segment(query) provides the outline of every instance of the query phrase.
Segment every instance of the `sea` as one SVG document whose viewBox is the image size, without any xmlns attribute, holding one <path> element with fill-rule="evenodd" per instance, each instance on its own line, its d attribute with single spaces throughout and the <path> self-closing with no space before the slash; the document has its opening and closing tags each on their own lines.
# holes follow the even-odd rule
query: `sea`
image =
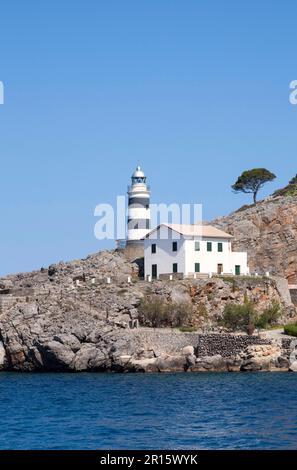
<svg viewBox="0 0 297 470">
<path fill-rule="evenodd" d="M 14 373 L 0 372 L 0 449 L 192 449 L 297 449 L 297 373 L 172 373 L 168 374 L 62 373 Z"/>
</svg>

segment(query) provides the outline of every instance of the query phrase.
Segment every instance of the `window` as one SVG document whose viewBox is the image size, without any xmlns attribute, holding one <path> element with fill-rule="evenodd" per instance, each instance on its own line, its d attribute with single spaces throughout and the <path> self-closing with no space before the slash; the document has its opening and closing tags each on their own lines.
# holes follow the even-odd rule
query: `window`
<svg viewBox="0 0 297 470">
<path fill-rule="evenodd" d="M 195 251 L 200 251 L 200 242 L 199 241 L 195 241 Z"/>
<path fill-rule="evenodd" d="M 210 252 L 212 251 L 212 242 L 207 242 L 207 251 Z"/>
<path fill-rule="evenodd" d="M 241 271 L 241 266 L 239 265 L 235 265 L 235 275 L 240 275 Z"/>
<path fill-rule="evenodd" d="M 151 253 L 154 254 L 156 253 L 156 244 L 152 244 L 151 247 Z"/>
<path fill-rule="evenodd" d="M 195 273 L 199 273 L 200 271 L 200 263 L 195 263 Z"/>
<path fill-rule="evenodd" d="M 178 271 L 178 264 L 177 263 L 173 263 L 172 267 L 172 271 L 173 273 L 177 273 Z"/>
<path fill-rule="evenodd" d="M 177 251 L 177 242 L 175 241 L 173 242 L 172 243 L 172 251 L 175 252 Z"/>
<path fill-rule="evenodd" d="M 152 278 L 157 278 L 157 264 L 153 264 L 152 267 Z"/>
<path fill-rule="evenodd" d="M 222 242 L 218 242 L 218 252 L 223 252 L 223 243 Z"/>
</svg>

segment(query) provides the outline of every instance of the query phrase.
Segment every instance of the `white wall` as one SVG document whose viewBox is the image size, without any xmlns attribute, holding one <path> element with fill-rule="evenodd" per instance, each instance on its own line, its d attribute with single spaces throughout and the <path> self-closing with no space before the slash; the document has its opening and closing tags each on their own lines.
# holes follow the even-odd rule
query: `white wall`
<svg viewBox="0 0 297 470">
<path fill-rule="evenodd" d="M 231 260 L 233 271 L 232 273 L 235 274 L 235 265 L 239 265 L 241 268 L 241 274 L 245 274 L 243 275 L 249 274 L 249 268 L 247 262 L 247 253 L 245 252 L 232 252 L 231 255 Z"/>
<path fill-rule="evenodd" d="M 145 239 L 144 246 L 145 268 L 145 277 L 152 274 L 152 264 L 157 264 L 158 268 L 158 275 L 172 273 L 172 267 L 173 263 L 178 263 L 178 273 L 185 273 L 185 260 L 184 239 L 173 232 L 169 231 L 169 234 L 172 233 L 174 238 L 168 240 L 168 230 L 164 227 L 161 226 L 159 230 L 153 233 L 152 236 L 157 236 L 156 240 L 151 238 Z M 172 252 L 172 242 L 177 241 L 177 252 Z M 156 254 L 151 254 L 151 245 L 156 243 Z"/>
<path fill-rule="evenodd" d="M 203 237 L 202 239 L 190 239 L 186 240 L 186 274 L 194 273 L 195 263 L 200 263 L 200 273 L 217 273 L 218 264 L 223 264 L 223 272 L 231 273 L 231 261 L 230 257 L 231 253 L 231 244 L 229 239 L 208 238 L 207 239 Z M 200 241 L 200 251 L 195 251 L 195 241 Z M 207 251 L 207 242 L 212 242 L 212 252 Z M 223 251 L 218 253 L 218 243 L 222 243 L 223 247 Z"/>
<path fill-rule="evenodd" d="M 180 236 L 174 232 L 168 232 L 166 228 L 161 226 L 158 232 L 153 232 L 150 238 L 146 239 L 144 244 L 145 250 L 145 276 L 152 274 L 152 264 L 157 264 L 158 270 L 158 274 L 168 274 L 173 272 L 172 263 L 178 263 L 178 272 L 187 275 L 191 274 L 195 272 L 195 263 L 200 263 L 200 273 L 217 273 L 218 269 L 218 264 L 223 264 L 223 274 L 235 274 L 235 265 L 239 265 L 241 274 L 248 274 L 249 270 L 247 264 L 247 253 L 243 252 L 232 252 L 231 242 L 230 239 L 218 238 L 198 238 Z M 177 241 L 178 247 L 178 252 L 172 252 L 172 241 Z M 156 254 L 151 254 L 151 244 L 156 243 Z M 200 251 L 195 251 L 195 241 L 200 241 Z M 212 252 L 207 252 L 207 242 L 212 242 Z M 218 252 L 218 243 L 222 243 L 223 247 L 223 252 Z M 168 234 L 172 233 L 173 238 L 168 239 Z"/>
</svg>

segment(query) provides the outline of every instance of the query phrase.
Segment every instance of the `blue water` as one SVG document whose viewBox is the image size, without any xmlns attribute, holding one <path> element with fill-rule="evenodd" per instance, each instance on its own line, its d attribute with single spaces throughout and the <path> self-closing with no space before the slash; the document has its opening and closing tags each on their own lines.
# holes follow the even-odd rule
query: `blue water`
<svg viewBox="0 0 297 470">
<path fill-rule="evenodd" d="M 281 373 L 250 373 L 157 374 L 27 374 L 0 373 L 0 449 L 98 449 L 102 448 L 139 449 L 190 449 L 297 449 L 297 374 Z"/>
</svg>

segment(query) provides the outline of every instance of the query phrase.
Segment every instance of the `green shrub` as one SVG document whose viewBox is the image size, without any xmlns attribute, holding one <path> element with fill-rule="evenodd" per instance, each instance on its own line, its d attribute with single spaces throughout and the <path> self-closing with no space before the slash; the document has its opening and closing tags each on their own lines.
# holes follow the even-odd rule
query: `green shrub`
<svg viewBox="0 0 297 470">
<path fill-rule="evenodd" d="M 139 320 L 142 325 L 153 327 L 179 327 L 188 325 L 192 317 L 192 306 L 186 302 L 174 303 L 169 303 L 160 297 L 155 295 L 142 300 L 138 308 L 139 314 Z"/>
<path fill-rule="evenodd" d="M 281 316 L 282 314 L 282 310 L 281 305 L 275 300 L 271 302 L 271 303 L 258 317 L 257 321 L 256 322 L 256 327 L 264 329 L 270 327 L 277 324 L 277 322 Z"/>
<path fill-rule="evenodd" d="M 139 314 L 140 315 L 139 319 L 141 324 L 148 326 L 156 327 L 160 326 L 163 322 L 165 311 L 164 301 L 160 297 L 156 296 L 153 296 L 145 299 L 142 299 L 138 308 Z"/>
<path fill-rule="evenodd" d="M 296 196 L 297 194 L 297 175 L 295 175 L 289 182 L 287 186 L 278 190 L 276 190 L 273 194 L 273 196 Z"/>
<path fill-rule="evenodd" d="M 297 337 L 297 323 L 293 324 L 289 324 L 284 326 L 284 333 L 288 335 Z"/>
<path fill-rule="evenodd" d="M 178 326 L 176 327 L 188 326 L 192 318 L 193 314 L 193 312 L 192 305 L 186 302 L 179 302 L 177 303 L 169 304 L 169 308 L 171 312 L 170 319 L 170 326 Z"/>
<path fill-rule="evenodd" d="M 228 303 L 225 307 L 222 318 L 220 324 L 226 328 L 234 331 L 241 330 L 247 331 L 255 325 L 256 316 L 255 307 L 254 303 L 250 301 L 245 298 L 244 303 L 239 305 L 237 304 Z"/>
</svg>

